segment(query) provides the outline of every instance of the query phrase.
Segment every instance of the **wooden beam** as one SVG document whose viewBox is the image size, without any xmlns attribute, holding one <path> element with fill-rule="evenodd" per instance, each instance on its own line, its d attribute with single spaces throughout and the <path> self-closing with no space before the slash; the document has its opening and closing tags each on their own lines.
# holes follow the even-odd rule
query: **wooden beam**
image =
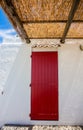
<svg viewBox="0 0 83 130">
<path fill-rule="evenodd" d="M 47 21 L 22 21 L 23 24 L 29 24 L 30 23 L 31 24 L 36 23 L 34 24 L 38 23 L 39 25 L 39 23 L 43 24 L 44 23 L 49 23 L 47 24 L 52 23 L 67 23 L 67 20 L 51 20 Z M 83 20 L 74 20 L 71 22 L 76 23 L 82 23 L 83 21 Z"/>
<path fill-rule="evenodd" d="M 27 35 L 23 27 L 23 25 L 15 10 L 13 4 L 12 6 L 11 0 L 1 0 L 1 5 L 4 10 L 8 16 L 14 27 L 21 37 L 23 39 L 27 42 L 25 43 L 30 43 L 30 40 Z"/>
<path fill-rule="evenodd" d="M 77 9 L 80 2 L 80 0 L 73 0 L 73 3 L 68 17 L 68 20 L 65 27 L 63 35 L 60 41 L 62 43 L 66 42 L 65 41 L 65 38 L 69 30 L 71 24 L 73 20 L 74 15 Z"/>
</svg>

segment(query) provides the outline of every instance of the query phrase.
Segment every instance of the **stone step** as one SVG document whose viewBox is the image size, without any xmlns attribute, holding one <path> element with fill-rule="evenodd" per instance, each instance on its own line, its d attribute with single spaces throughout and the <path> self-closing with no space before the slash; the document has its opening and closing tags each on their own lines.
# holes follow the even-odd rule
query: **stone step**
<svg viewBox="0 0 83 130">
<path fill-rule="evenodd" d="M 79 126 L 42 126 L 44 125 L 39 126 L 33 125 L 35 126 L 4 126 L 0 129 L 3 130 L 83 130 L 83 127 Z"/>
</svg>

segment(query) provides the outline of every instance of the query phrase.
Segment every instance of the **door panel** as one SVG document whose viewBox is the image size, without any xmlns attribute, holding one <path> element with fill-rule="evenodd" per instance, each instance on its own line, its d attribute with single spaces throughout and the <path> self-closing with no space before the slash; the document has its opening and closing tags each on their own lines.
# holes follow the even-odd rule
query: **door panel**
<svg viewBox="0 0 83 130">
<path fill-rule="evenodd" d="M 31 117 L 31 120 L 58 120 L 58 53 L 56 52 L 32 52 L 32 61 L 31 84 L 31 115 L 30 113 Z"/>
</svg>

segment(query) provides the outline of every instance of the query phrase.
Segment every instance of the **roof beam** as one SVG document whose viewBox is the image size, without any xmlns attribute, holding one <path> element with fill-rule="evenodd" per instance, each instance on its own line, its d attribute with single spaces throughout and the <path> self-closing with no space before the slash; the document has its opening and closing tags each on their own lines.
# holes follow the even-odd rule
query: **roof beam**
<svg viewBox="0 0 83 130">
<path fill-rule="evenodd" d="M 23 24 L 27 24 L 31 23 L 29 24 L 38 23 L 42 23 L 40 24 L 47 23 L 67 23 L 67 20 L 52 20 L 46 21 L 47 20 L 43 21 L 22 21 Z M 75 23 L 79 23 L 83 22 L 83 20 L 74 20 L 71 22 Z"/>
<path fill-rule="evenodd" d="M 73 0 L 73 3 L 71 9 L 69 13 L 68 20 L 65 27 L 64 32 L 60 41 L 62 43 L 66 42 L 65 41 L 66 36 L 69 30 L 71 24 L 73 20 L 74 15 L 77 9 L 80 2 L 80 0 Z"/>
<path fill-rule="evenodd" d="M 27 35 L 23 27 L 23 25 L 21 21 L 14 8 L 11 2 L 11 0 L 1 0 L 1 5 L 4 10 L 8 16 L 14 27 L 21 37 L 22 39 L 26 41 L 26 43 L 30 43 L 30 40 Z"/>
</svg>

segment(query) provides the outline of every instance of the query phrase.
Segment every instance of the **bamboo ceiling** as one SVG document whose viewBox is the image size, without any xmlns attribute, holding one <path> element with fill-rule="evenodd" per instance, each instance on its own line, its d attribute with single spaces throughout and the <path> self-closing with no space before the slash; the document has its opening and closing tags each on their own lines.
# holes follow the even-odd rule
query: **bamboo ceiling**
<svg viewBox="0 0 83 130">
<path fill-rule="evenodd" d="M 12 2 L 15 8 L 17 13 L 22 21 L 23 22 L 30 22 L 30 21 L 32 22 L 35 21 L 33 22 L 37 21 L 35 22 L 40 21 L 63 21 L 68 19 L 68 15 L 71 8 L 72 2 L 74 0 L 12 0 Z M 75 15 L 74 20 L 83 20 L 83 0 L 81 0 L 80 4 L 79 5 L 78 10 L 77 10 Z"/>
<path fill-rule="evenodd" d="M 24 34 L 27 36 L 23 37 L 27 39 L 28 37 L 31 38 L 61 38 L 63 34 L 66 23 L 68 19 L 69 13 L 70 12 L 73 1 L 74 0 L 1 0 L 1 5 L 2 7 L 5 11 L 9 18 L 12 22 L 14 26 L 17 30 L 19 33 L 20 31 L 21 38 Z M 83 0 L 81 0 L 77 9 L 74 16 L 73 21 L 73 22 L 70 27 L 69 31 L 67 35 L 67 38 L 83 38 Z M 18 20 L 15 19 L 15 17 L 18 17 Z M 15 11 L 13 12 L 12 13 L 12 8 Z M 19 27 L 19 23 L 21 26 Z M 19 28 L 18 30 L 18 26 Z"/>
</svg>

